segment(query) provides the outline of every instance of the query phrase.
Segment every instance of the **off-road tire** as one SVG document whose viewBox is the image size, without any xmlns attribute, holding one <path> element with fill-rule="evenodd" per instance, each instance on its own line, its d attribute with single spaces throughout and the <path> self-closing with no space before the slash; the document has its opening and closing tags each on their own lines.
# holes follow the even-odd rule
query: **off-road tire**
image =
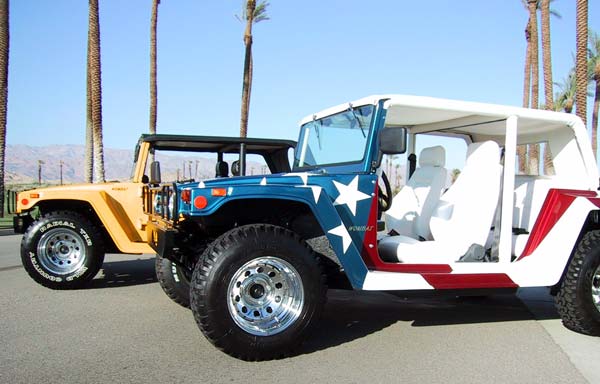
<svg viewBox="0 0 600 384">
<path fill-rule="evenodd" d="M 55 289 L 71 289 L 81 287 L 93 279 L 101 267 L 104 259 L 104 247 L 101 234 L 96 226 L 83 216 L 77 213 L 68 211 L 55 211 L 44 215 L 29 226 L 24 235 L 21 242 L 21 258 L 24 268 L 33 280 L 48 288 Z"/>
<path fill-rule="evenodd" d="M 598 276 L 594 277 L 600 265 L 600 231 L 593 231 L 585 234 L 579 244 L 564 276 L 555 299 L 556 306 L 565 327 L 582 334 L 600 336 L 600 312 L 592 300 L 592 286 L 598 284 Z"/>
<path fill-rule="evenodd" d="M 168 297 L 176 303 L 186 308 L 190 308 L 190 286 L 189 277 L 187 277 L 183 268 L 157 254 L 155 262 L 156 277 L 161 287 Z"/>
<path fill-rule="evenodd" d="M 191 308 L 199 328 L 211 343 L 224 352 L 234 357 L 246 360 L 263 360 L 279 358 L 288 354 L 302 342 L 321 315 L 326 297 L 325 276 L 320 267 L 318 258 L 309 246 L 294 233 L 281 227 L 263 224 L 258 224 L 239 227 L 229 231 L 218 238 L 207 248 L 195 267 L 192 279 L 191 292 Z M 262 275 L 267 280 L 272 277 L 273 281 L 266 283 L 264 292 L 271 293 L 260 297 L 273 297 L 278 298 L 276 291 L 271 284 L 279 278 L 286 282 L 282 288 L 287 292 L 293 292 L 293 283 L 299 283 L 302 288 L 302 305 L 297 309 L 298 316 L 274 333 L 253 334 L 239 325 L 243 315 L 230 307 L 235 306 L 234 300 L 233 287 L 240 287 L 238 278 L 259 281 Z M 263 270 L 254 263 L 270 261 L 292 268 L 271 269 L 266 263 Z M 264 315 L 265 320 L 279 322 L 279 317 Z M 253 272 L 245 271 L 248 265 L 252 265 Z M 250 312 L 257 316 L 258 311 Z M 282 289 L 278 282 L 275 286 Z M 241 286 L 239 295 L 245 285 Z M 269 313 L 270 307 L 265 307 Z M 250 295 L 246 294 L 243 300 Z"/>
</svg>

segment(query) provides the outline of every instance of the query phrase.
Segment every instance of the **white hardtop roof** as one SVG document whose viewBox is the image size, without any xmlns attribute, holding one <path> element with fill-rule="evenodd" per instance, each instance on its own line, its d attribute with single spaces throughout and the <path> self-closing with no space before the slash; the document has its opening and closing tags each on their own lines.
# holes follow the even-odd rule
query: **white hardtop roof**
<svg viewBox="0 0 600 384">
<path fill-rule="evenodd" d="M 566 169 L 585 168 L 585 179 L 595 189 L 598 184 L 598 170 L 586 128 L 581 119 L 573 114 L 509 106 L 417 96 L 401 95 L 373 95 L 352 102 L 339 105 L 308 116 L 301 120 L 301 125 L 317 119 L 347 110 L 351 104 L 354 108 L 370 104 L 375 105 L 383 99 L 387 110 L 385 125 L 405 127 L 412 133 L 443 131 L 451 135 L 466 135 L 473 141 L 495 140 L 500 146 L 505 144 L 508 117 L 516 117 L 516 132 L 518 144 L 542 142 L 553 136 L 575 143 L 578 161 L 572 151 L 569 156 L 560 156 L 559 164 L 566 163 Z M 581 173 L 572 172 L 574 176 Z"/>
<path fill-rule="evenodd" d="M 386 126 L 404 126 L 412 128 L 412 132 L 424 132 L 453 127 L 461 128 L 467 133 L 497 136 L 503 135 L 505 125 L 502 121 L 511 116 L 518 116 L 519 134 L 533 134 L 545 131 L 549 131 L 567 126 L 574 130 L 581 129 L 585 130 L 579 118 L 572 114 L 510 106 L 463 101 L 429 97 L 404 95 L 373 95 L 348 103 L 338 105 L 308 116 L 301 120 L 301 125 L 311 121 L 347 110 L 350 105 L 357 107 L 370 104 L 376 105 L 380 100 L 386 100 L 385 105 L 387 109 Z"/>
</svg>

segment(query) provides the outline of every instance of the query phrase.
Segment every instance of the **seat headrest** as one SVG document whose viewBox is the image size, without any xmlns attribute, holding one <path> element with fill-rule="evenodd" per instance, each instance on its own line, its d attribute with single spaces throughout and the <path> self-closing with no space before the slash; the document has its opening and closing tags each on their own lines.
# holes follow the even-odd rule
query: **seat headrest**
<svg viewBox="0 0 600 384">
<path fill-rule="evenodd" d="M 237 160 L 233 162 L 231 166 L 231 172 L 233 176 L 239 176 L 240 174 L 240 164 L 239 160 Z"/>
<path fill-rule="evenodd" d="M 493 141 L 486 141 L 484 142 L 473 143 L 468 146 L 467 150 L 466 165 L 489 164 L 499 164 L 500 160 L 500 149 L 497 143 Z"/>
<path fill-rule="evenodd" d="M 216 172 L 216 177 L 228 177 L 229 173 L 229 167 L 227 162 L 223 161 L 217 161 L 215 168 Z"/>
<path fill-rule="evenodd" d="M 422 167 L 426 166 L 443 167 L 445 166 L 445 149 L 441 146 L 434 146 L 432 147 L 423 148 L 420 153 L 419 158 L 419 166 Z"/>
</svg>

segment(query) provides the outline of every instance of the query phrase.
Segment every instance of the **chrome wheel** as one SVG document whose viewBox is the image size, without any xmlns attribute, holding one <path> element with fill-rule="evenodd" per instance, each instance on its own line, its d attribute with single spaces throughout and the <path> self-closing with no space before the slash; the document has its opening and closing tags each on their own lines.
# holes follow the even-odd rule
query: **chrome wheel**
<svg viewBox="0 0 600 384">
<path fill-rule="evenodd" d="M 251 334 L 261 336 L 269 336 L 282 332 L 294 323 L 301 314 L 304 303 L 304 291 L 300 275 L 291 264 L 279 258 L 269 256 L 251 260 L 236 271 L 229 284 L 227 294 L 229 312 L 237 325 L 245 331 Z"/>
<path fill-rule="evenodd" d="M 600 266 L 598 266 L 592 277 L 592 283 L 591 290 L 592 298 L 594 305 L 595 305 L 597 310 L 600 311 Z"/>
<path fill-rule="evenodd" d="M 57 275 L 64 275 L 72 273 L 78 270 L 85 261 L 86 256 L 84 239 L 76 232 L 72 230 L 63 228 L 57 228 L 49 230 L 41 236 L 37 249 L 37 253 L 41 264 L 47 271 Z"/>
</svg>

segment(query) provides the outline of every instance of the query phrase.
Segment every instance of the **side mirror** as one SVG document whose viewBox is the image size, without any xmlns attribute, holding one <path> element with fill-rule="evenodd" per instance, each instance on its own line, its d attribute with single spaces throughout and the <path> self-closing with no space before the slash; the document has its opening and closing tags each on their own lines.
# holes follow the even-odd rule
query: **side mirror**
<svg viewBox="0 0 600 384">
<path fill-rule="evenodd" d="M 150 172 L 150 178 L 149 183 L 152 184 L 159 184 L 161 183 L 161 179 L 160 162 L 158 161 L 154 161 L 151 163 Z"/>
<path fill-rule="evenodd" d="M 382 154 L 403 154 L 406 150 L 407 132 L 406 128 L 402 127 L 388 127 L 383 129 L 379 133 L 379 149 Z"/>
</svg>

